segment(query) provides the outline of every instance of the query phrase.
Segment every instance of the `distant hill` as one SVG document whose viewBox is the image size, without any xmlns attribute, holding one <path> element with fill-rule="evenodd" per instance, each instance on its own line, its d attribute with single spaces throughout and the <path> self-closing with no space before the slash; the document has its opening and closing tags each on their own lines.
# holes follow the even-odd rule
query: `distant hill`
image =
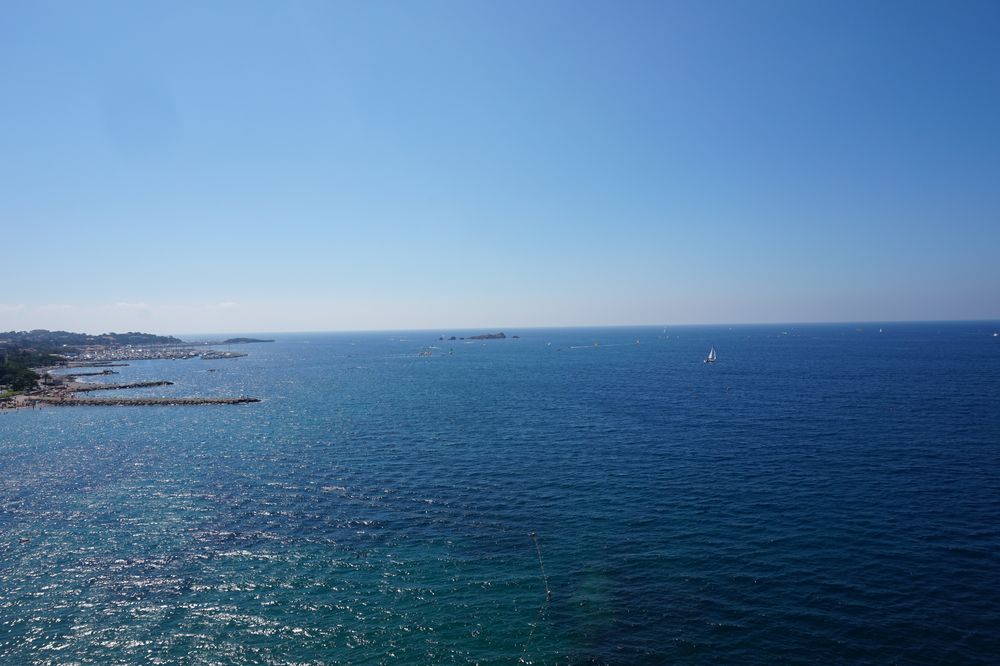
<svg viewBox="0 0 1000 666">
<path fill-rule="evenodd" d="M 55 352 L 93 345 L 124 346 L 183 344 L 182 340 L 169 336 L 162 336 L 138 332 L 116 333 L 108 333 L 100 335 L 93 335 L 63 331 L 50 331 L 42 329 L 29 331 L 16 331 L 0 332 L 0 347 Z"/>
</svg>

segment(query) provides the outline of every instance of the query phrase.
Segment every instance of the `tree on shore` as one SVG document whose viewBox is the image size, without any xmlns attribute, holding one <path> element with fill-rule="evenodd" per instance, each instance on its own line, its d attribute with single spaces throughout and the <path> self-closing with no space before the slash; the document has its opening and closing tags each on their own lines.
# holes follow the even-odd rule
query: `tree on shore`
<svg viewBox="0 0 1000 666">
<path fill-rule="evenodd" d="M 33 389 L 40 376 L 30 368 L 56 364 L 62 360 L 58 357 L 48 353 L 31 350 L 0 348 L 0 386 L 5 386 L 15 391 L 21 391 Z"/>
<path fill-rule="evenodd" d="M 28 390 L 34 387 L 39 377 L 39 375 L 26 366 L 9 360 L 0 367 L 0 386 L 6 386 L 15 391 L 21 391 Z"/>
</svg>

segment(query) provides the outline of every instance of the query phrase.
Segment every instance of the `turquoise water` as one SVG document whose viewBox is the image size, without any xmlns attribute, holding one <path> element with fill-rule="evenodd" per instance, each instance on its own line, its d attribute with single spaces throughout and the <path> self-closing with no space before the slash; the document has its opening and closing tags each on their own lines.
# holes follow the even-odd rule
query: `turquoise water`
<svg viewBox="0 0 1000 666">
<path fill-rule="evenodd" d="M 518 341 L 439 342 L 437 333 L 299 334 L 241 348 L 251 356 L 233 360 L 139 361 L 100 382 L 170 379 L 176 385 L 126 392 L 130 395 L 255 395 L 265 402 L 239 406 L 44 409 L 0 414 L 0 660 L 4 663 L 472 663 L 601 664 L 830 662 L 993 663 L 1000 651 L 1000 356 L 999 323 L 836 326 L 522 330 Z M 718 348 L 718 364 L 701 363 L 710 345 Z M 431 358 L 416 355 L 429 344 L 439 347 Z"/>
</svg>

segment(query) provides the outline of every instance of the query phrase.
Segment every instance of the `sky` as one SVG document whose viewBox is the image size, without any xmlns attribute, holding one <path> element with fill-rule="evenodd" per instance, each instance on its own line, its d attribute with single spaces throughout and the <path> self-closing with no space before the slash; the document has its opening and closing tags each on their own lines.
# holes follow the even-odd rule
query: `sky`
<svg viewBox="0 0 1000 666">
<path fill-rule="evenodd" d="M 563 2 L 7 2 L 0 12 L 0 329 L 141 330 L 154 333 L 483 328 L 538 326 L 961 319 L 1000 319 L 1000 2 L 815 1 Z"/>
</svg>

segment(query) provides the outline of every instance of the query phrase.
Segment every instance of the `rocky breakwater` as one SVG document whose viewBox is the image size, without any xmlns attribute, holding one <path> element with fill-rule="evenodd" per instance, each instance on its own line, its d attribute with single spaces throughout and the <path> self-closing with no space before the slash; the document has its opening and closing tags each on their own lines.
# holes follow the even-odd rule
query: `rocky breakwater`
<svg viewBox="0 0 1000 666">
<path fill-rule="evenodd" d="M 202 353 L 200 358 L 207 360 L 233 359 L 247 356 L 248 354 L 241 352 L 219 351 L 211 351 Z"/>
<path fill-rule="evenodd" d="M 75 397 L 71 395 L 64 394 L 56 396 L 52 395 L 20 396 L 22 403 L 38 405 L 67 406 L 166 406 L 173 405 L 178 406 L 201 405 L 228 405 L 260 402 L 260 399 L 251 397 L 181 397 L 175 398 L 141 397 L 83 398 Z"/>
<path fill-rule="evenodd" d="M 167 381 L 150 381 L 146 382 L 139 382 L 120 384 L 77 383 L 71 383 L 67 385 L 66 390 L 74 393 L 106 390 L 129 389 L 155 387 L 173 385 L 173 382 Z"/>
<path fill-rule="evenodd" d="M 15 396 L 12 401 L 14 407 L 26 408 L 48 406 L 155 406 L 230 405 L 261 402 L 258 398 L 244 396 L 228 397 L 151 397 L 127 397 L 123 396 L 105 397 L 80 397 L 79 394 L 99 391 L 146 388 L 173 385 L 173 382 L 163 380 L 114 384 L 84 383 L 75 381 L 72 375 L 59 377 L 46 374 L 35 391 Z"/>
</svg>

